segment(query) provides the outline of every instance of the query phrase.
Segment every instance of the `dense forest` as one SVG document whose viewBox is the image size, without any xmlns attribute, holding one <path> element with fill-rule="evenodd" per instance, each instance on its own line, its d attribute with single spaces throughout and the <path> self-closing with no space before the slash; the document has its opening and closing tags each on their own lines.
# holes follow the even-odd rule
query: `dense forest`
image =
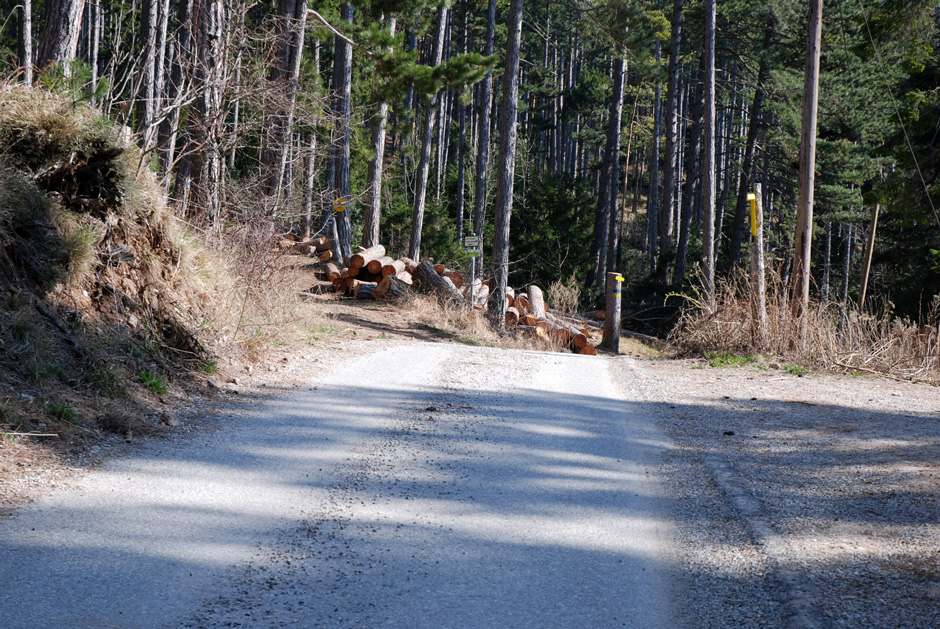
<svg viewBox="0 0 940 629">
<path fill-rule="evenodd" d="M 0 0 L 0 65 L 5 86 L 26 82 L 91 104 L 132 133 L 144 156 L 140 166 L 157 172 L 178 215 L 204 230 L 223 230 L 238 222 L 268 222 L 279 230 L 334 235 L 338 257 L 379 242 L 395 253 L 468 267 L 467 235 L 482 236 L 482 268 L 513 285 L 561 280 L 580 286 L 586 302 L 598 299 L 606 270 L 627 276 L 627 300 L 655 321 L 667 295 L 697 290 L 746 268 L 750 244 L 748 194 L 759 184 L 767 270 L 785 283 L 793 275 L 810 14 L 807 3 L 743 0 L 595 2 L 365 0 L 343 3 L 314 0 L 113 0 Z M 889 309 L 919 319 L 940 291 L 940 142 L 940 57 L 937 4 L 909 0 L 830 0 L 822 4 L 812 222 L 811 289 L 815 301 L 845 308 Z"/>
</svg>

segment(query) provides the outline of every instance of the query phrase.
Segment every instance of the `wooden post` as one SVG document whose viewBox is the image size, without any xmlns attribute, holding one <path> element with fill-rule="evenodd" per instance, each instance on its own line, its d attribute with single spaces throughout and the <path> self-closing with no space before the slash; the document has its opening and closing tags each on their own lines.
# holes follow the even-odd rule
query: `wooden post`
<svg viewBox="0 0 940 629">
<path fill-rule="evenodd" d="M 607 272 L 606 277 L 606 315 L 604 323 L 603 338 L 601 348 L 619 354 L 619 344 L 621 328 L 621 290 L 623 278 L 616 272 Z"/>
<path fill-rule="evenodd" d="M 766 294 L 763 247 L 763 215 L 762 192 L 761 184 L 755 183 L 754 188 L 754 193 L 748 195 L 751 207 L 750 275 L 751 281 L 752 335 L 752 342 L 758 347 L 763 347 L 766 337 Z"/>
<path fill-rule="evenodd" d="M 857 305 L 859 312 L 863 311 L 866 295 L 873 253 L 873 249 L 881 204 L 875 204 L 872 210 L 871 223 L 867 240 L 865 254 L 863 261 L 861 280 Z"/>
</svg>

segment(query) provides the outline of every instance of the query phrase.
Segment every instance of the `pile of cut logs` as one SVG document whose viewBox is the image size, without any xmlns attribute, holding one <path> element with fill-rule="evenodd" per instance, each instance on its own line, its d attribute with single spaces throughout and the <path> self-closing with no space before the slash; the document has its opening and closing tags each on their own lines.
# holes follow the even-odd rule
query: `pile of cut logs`
<svg viewBox="0 0 940 629">
<path fill-rule="evenodd" d="M 468 303 L 472 298 L 474 310 L 486 311 L 492 283 L 477 279 L 471 288 L 460 273 L 429 261 L 417 262 L 408 258 L 395 259 L 387 255 L 384 245 L 375 245 L 348 256 L 341 267 L 332 261 L 332 241 L 326 237 L 302 242 L 288 241 L 281 244 L 292 253 L 315 256 L 325 263 L 326 276 L 336 291 L 360 299 L 395 300 L 404 298 L 413 292 L 432 294 L 446 303 Z M 506 327 L 521 333 L 541 338 L 559 347 L 568 347 L 574 353 L 596 355 L 596 347 L 592 344 L 588 328 L 578 321 L 546 310 L 542 291 L 538 286 L 530 285 L 527 292 L 516 293 L 512 288 L 507 288 L 507 310 L 505 316 Z"/>
</svg>

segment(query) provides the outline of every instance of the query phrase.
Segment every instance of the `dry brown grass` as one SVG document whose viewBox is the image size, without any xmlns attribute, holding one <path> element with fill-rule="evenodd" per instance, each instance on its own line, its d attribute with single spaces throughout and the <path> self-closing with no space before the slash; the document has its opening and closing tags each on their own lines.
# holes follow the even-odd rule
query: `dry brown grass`
<svg viewBox="0 0 940 629">
<path fill-rule="evenodd" d="M 541 351 L 560 351 L 561 347 L 555 343 L 523 332 L 520 328 L 507 330 L 506 334 L 500 335 L 492 326 L 489 320 L 482 311 L 471 311 L 462 304 L 442 304 L 434 297 L 416 295 L 402 305 L 402 314 L 407 318 L 436 329 L 446 336 L 467 344 L 495 347 Z"/>
<path fill-rule="evenodd" d="M 678 323 L 668 339 L 684 354 L 706 354 L 712 352 L 727 352 L 737 354 L 768 354 L 812 368 L 851 373 L 869 373 L 904 379 L 940 383 L 940 296 L 936 297 L 925 322 L 918 324 L 904 318 L 894 317 L 888 312 L 877 314 L 862 313 L 835 303 L 824 305 L 813 301 L 806 314 L 805 330 L 801 335 L 801 322 L 793 316 L 778 278 L 771 278 L 767 288 L 767 325 L 763 339 L 755 334 L 747 284 L 728 281 L 718 283 L 714 308 L 708 308 L 699 296 L 688 298 Z"/>
<path fill-rule="evenodd" d="M 182 264 L 187 282 L 205 317 L 201 325 L 204 331 L 219 346 L 239 348 L 247 360 L 260 361 L 267 349 L 285 341 L 299 317 L 297 309 L 302 277 L 292 267 L 298 258 L 285 255 L 275 247 L 279 237 L 270 222 L 258 222 L 237 226 L 222 233 L 201 230 L 178 220 L 178 238 L 185 243 Z"/>
</svg>

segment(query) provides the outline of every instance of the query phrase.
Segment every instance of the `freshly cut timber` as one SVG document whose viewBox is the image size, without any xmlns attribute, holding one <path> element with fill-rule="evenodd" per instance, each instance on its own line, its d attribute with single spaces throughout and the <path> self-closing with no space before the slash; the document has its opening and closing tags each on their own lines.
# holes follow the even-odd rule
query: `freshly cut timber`
<svg viewBox="0 0 940 629">
<path fill-rule="evenodd" d="M 370 273 L 377 274 L 383 274 L 383 269 L 386 264 L 391 264 L 394 260 L 388 256 L 383 256 L 367 263 L 366 267 Z"/>
<path fill-rule="evenodd" d="M 595 356 L 597 355 L 596 347 L 594 345 L 588 344 L 583 347 L 578 349 L 577 352 L 578 354 Z"/>
<path fill-rule="evenodd" d="M 525 314 L 520 317 L 519 322 L 520 325 L 528 326 L 533 327 L 538 324 L 538 319 L 535 315 L 531 314 Z"/>
<path fill-rule="evenodd" d="M 518 310 L 514 307 L 509 306 L 507 309 L 505 315 L 505 323 L 506 327 L 513 327 L 517 325 L 519 321 L 519 314 Z"/>
<path fill-rule="evenodd" d="M 528 288 L 528 293 L 529 311 L 537 317 L 541 319 L 545 318 L 546 312 L 545 304 L 542 291 L 537 285 L 530 285 Z"/>
<path fill-rule="evenodd" d="M 459 289 L 463 286 L 463 277 L 460 273 L 455 271 L 445 270 L 442 276 L 449 278 L 453 282 L 455 286 Z"/>
<path fill-rule="evenodd" d="M 393 260 L 392 262 L 387 264 L 382 267 L 382 275 L 396 275 L 401 273 L 406 272 L 406 263 L 402 260 Z"/>
<path fill-rule="evenodd" d="M 418 266 L 417 262 L 407 257 L 399 258 L 405 265 L 405 270 L 413 275 L 414 269 Z"/>
<path fill-rule="evenodd" d="M 356 267 L 360 268 L 365 266 L 371 261 L 380 258 L 386 254 L 384 245 L 378 244 L 363 250 L 350 256 L 350 267 Z"/>
<path fill-rule="evenodd" d="M 347 278 L 337 277 L 332 280 L 332 284 L 336 292 L 345 292 L 346 288 L 346 284 Z"/>
<path fill-rule="evenodd" d="M 485 309 L 489 296 L 490 290 L 489 285 L 484 281 L 474 292 L 474 309 L 478 308 Z"/>
<path fill-rule="evenodd" d="M 520 315 L 524 315 L 530 313 L 530 305 L 528 300 L 524 293 L 522 294 L 518 294 L 513 301 L 513 306 L 519 311 Z"/>
<path fill-rule="evenodd" d="M 433 294 L 439 298 L 450 301 L 463 301 L 463 297 L 450 280 L 439 275 L 434 268 L 427 260 L 417 265 L 412 273 L 414 287 L 419 291 L 424 293 Z"/>
<path fill-rule="evenodd" d="M 410 286 L 413 284 L 413 279 L 411 274 L 406 271 L 404 271 L 395 275 L 400 281 Z"/>
<path fill-rule="evenodd" d="M 323 252 L 328 251 L 333 249 L 333 243 L 332 239 L 326 236 L 322 236 L 318 238 L 313 240 L 312 242 L 317 252 Z"/>
<path fill-rule="evenodd" d="M 372 293 L 372 298 L 380 300 L 384 299 L 391 300 L 396 300 L 405 298 L 410 295 L 410 286 L 396 276 L 392 275 L 385 275 L 378 283 L 375 289 Z"/>
<path fill-rule="evenodd" d="M 341 272 L 337 265 L 333 263 L 329 263 L 325 265 L 328 279 L 332 282 L 336 278 L 340 277 Z"/>
<path fill-rule="evenodd" d="M 438 274 L 443 276 L 447 270 L 445 265 L 443 264 L 435 264 L 434 267 L 435 270 Z"/>
<path fill-rule="evenodd" d="M 507 307 L 510 307 L 514 305 L 515 293 L 514 288 L 506 286 L 506 291 Z"/>
<path fill-rule="evenodd" d="M 330 250 L 326 251 L 325 251 L 319 255 L 319 261 L 324 262 L 331 260 L 333 256 L 333 252 Z"/>
</svg>

